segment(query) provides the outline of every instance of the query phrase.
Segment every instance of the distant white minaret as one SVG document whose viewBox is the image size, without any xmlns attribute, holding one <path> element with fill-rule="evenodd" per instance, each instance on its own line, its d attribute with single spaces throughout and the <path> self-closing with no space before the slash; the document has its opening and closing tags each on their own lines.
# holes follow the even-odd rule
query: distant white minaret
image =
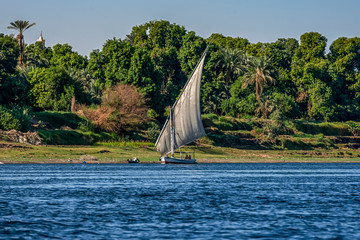
<svg viewBox="0 0 360 240">
<path fill-rule="evenodd" d="M 41 36 L 37 39 L 36 43 L 37 42 L 41 43 L 44 48 L 45 46 L 45 40 L 42 35 L 42 31 L 40 35 Z"/>
</svg>

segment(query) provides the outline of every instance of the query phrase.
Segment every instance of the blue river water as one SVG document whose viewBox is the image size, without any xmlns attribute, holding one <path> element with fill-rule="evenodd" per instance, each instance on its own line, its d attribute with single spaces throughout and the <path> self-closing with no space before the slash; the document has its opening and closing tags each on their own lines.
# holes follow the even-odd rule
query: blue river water
<svg viewBox="0 0 360 240">
<path fill-rule="evenodd" d="M 265 164 L 217 164 L 177 165 L 143 164 L 34 164 L 0 165 L 0 239 L 183 239 L 247 239 L 251 238 L 270 239 L 360 239 L 360 163 L 283 163 Z"/>
</svg>

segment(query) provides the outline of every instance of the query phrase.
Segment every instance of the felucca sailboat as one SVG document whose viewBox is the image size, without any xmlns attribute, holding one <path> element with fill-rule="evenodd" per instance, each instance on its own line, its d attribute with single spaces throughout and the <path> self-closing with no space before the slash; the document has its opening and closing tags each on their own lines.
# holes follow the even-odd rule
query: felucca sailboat
<svg viewBox="0 0 360 240">
<path fill-rule="evenodd" d="M 182 92 L 175 103 L 170 109 L 169 115 L 155 144 L 156 149 L 161 155 L 161 163 L 166 164 L 195 164 L 196 162 L 195 156 L 190 154 L 185 157 L 181 152 L 178 158 L 174 157 L 175 150 L 200 138 L 206 135 L 201 119 L 200 102 L 200 85 L 203 67 L 206 54 L 208 47 L 207 47 L 192 73 L 189 79 L 188 79 Z M 167 157 L 169 153 L 171 157 Z"/>
</svg>

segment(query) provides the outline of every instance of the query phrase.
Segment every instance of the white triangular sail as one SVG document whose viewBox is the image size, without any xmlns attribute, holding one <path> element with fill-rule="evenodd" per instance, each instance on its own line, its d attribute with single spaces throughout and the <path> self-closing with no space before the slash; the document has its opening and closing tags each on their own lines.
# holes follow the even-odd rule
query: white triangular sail
<svg viewBox="0 0 360 240">
<path fill-rule="evenodd" d="M 192 142 L 201 137 L 206 135 L 201 119 L 200 102 L 200 85 L 203 67 L 206 53 L 204 54 L 200 60 L 190 79 L 188 81 L 182 93 L 173 106 L 173 121 L 175 137 L 174 138 L 174 148 L 177 149 L 187 144 Z M 155 145 L 158 152 L 164 155 L 171 152 L 171 133 L 170 120 L 168 118 L 161 132 Z"/>
</svg>

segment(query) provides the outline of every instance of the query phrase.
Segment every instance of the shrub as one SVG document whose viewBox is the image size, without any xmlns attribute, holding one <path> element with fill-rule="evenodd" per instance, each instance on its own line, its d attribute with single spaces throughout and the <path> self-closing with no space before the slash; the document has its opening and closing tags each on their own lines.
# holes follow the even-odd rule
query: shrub
<svg viewBox="0 0 360 240">
<path fill-rule="evenodd" d="M 13 116 L 9 110 L 2 108 L 0 108 L 0 129 L 5 130 L 13 130 L 11 129 L 19 130 L 21 129 L 21 125 L 20 121 Z"/>
<path fill-rule="evenodd" d="M 221 104 L 221 108 L 224 113 L 229 116 L 236 117 L 239 113 L 237 107 L 237 105 L 239 101 L 238 99 L 231 98 L 229 99 L 225 99 Z"/>
<path fill-rule="evenodd" d="M 245 98 L 241 98 L 239 102 L 237 102 L 236 107 L 238 111 L 240 114 L 249 115 L 254 115 L 254 114 L 256 110 L 256 97 L 255 93 L 252 93 Z"/>
<path fill-rule="evenodd" d="M 87 120 L 80 122 L 79 126 L 79 130 L 85 132 L 94 132 L 95 130 L 95 128 L 91 121 Z"/>
<path fill-rule="evenodd" d="M 349 121 L 347 123 L 349 127 L 349 131 L 353 134 L 351 135 L 358 136 L 360 135 L 360 124 L 359 122 Z"/>
<path fill-rule="evenodd" d="M 160 116 L 158 115 L 160 114 L 156 113 L 156 111 L 154 109 L 149 109 L 147 112 L 147 117 L 150 118 L 154 119 Z"/>
<path fill-rule="evenodd" d="M 18 120 L 19 120 L 21 126 L 20 131 L 27 131 L 29 130 L 31 125 L 30 122 L 31 118 L 32 118 L 30 114 L 30 110 L 28 107 L 24 107 L 14 106 L 11 110 L 12 115 Z"/>
<path fill-rule="evenodd" d="M 135 129 L 143 123 L 148 121 L 147 114 L 148 109 L 145 104 L 145 100 L 135 87 L 131 85 L 119 84 L 119 85 L 106 89 L 102 97 L 102 102 L 100 106 L 98 106 L 96 110 L 91 109 L 84 105 L 77 105 L 77 112 L 81 115 L 92 121 L 94 125 L 102 130 L 109 132 L 121 133 L 122 132 L 128 132 Z"/>
<path fill-rule="evenodd" d="M 294 97 L 291 96 L 286 94 L 287 93 L 278 93 L 276 92 L 272 94 L 272 96 L 273 102 L 276 107 L 281 113 L 284 117 L 292 119 L 294 119 L 299 116 L 300 116 L 300 112 L 299 107 L 294 98 Z"/>
<path fill-rule="evenodd" d="M 25 131 L 29 130 L 30 126 L 30 117 L 28 108 L 24 107 L 17 107 L 17 106 L 10 110 L 10 109 L 0 106 L 0 129 L 5 130 L 10 130 L 14 129 L 20 131 Z"/>
<path fill-rule="evenodd" d="M 147 130 L 145 134 L 145 137 L 152 142 L 155 142 L 157 139 L 159 135 L 161 130 L 160 129 L 155 123 L 153 124 L 151 124 L 151 125 Z"/>
</svg>

